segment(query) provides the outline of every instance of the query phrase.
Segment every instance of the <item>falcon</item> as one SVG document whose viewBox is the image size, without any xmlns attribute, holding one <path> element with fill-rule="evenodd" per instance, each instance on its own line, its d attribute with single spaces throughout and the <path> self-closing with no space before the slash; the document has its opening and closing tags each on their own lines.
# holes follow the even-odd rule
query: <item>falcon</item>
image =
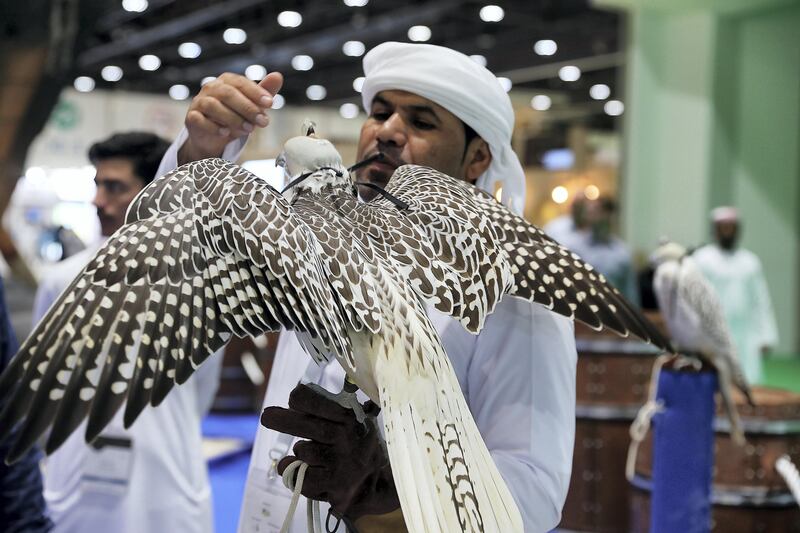
<svg viewBox="0 0 800 533">
<path fill-rule="evenodd" d="M 599 329 L 605 327 L 667 347 L 668 342 L 592 267 L 476 187 L 423 166 L 398 167 L 386 187 L 368 203 L 358 200 L 354 181 L 331 142 L 311 135 L 288 139 L 281 159 L 291 183 L 283 195 L 246 170 L 218 158 L 186 164 L 152 182 L 131 202 L 124 226 L 108 240 L 36 327 L 0 379 L 6 406 L 0 414 L 0 433 L 18 424 L 21 430 L 6 460 L 15 460 L 51 426 L 44 449 L 52 453 L 87 416 L 86 441 L 91 442 L 125 403 L 124 422 L 130 426 L 147 404 L 157 406 L 175 384 L 184 383 L 199 364 L 234 336 L 242 337 L 285 328 L 297 330 L 307 351 L 318 363 L 336 357 L 350 379 L 381 407 L 388 453 L 406 523 L 411 531 L 523 531 L 520 514 L 476 427 L 438 334 L 425 313 L 425 302 L 458 319 L 469 332 L 477 333 L 504 294 L 526 299 Z"/>
<path fill-rule="evenodd" d="M 732 438 L 738 444 L 743 445 L 745 440 L 740 419 L 732 397 L 732 385 L 738 386 L 750 404 L 754 405 L 752 394 L 739 363 L 721 304 L 715 290 L 694 261 L 686 252 L 685 248 L 673 242 L 666 242 L 655 251 L 651 259 L 655 267 L 654 290 L 658 303 L 674 345 L 677 350 L 687 355 L 695 355 L 715 368 L 718 374 L 719 388 L 726 413 L 730 421 Z"/>
</svg>

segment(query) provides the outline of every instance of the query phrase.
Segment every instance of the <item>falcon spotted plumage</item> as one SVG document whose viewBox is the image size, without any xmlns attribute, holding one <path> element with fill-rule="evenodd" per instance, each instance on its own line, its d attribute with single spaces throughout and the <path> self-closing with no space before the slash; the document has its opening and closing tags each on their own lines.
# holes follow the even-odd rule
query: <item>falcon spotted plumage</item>
<svg viewBox="0 0 800 533">
<path fill-rule="evenodd" d="M 608 327 L 624 336 L 631 333 L 665 348 L 668 343 L 598 272 L 476 187 L 424 167 L 408 165 L 398 168 L 384 190 L 370 202 L 359 202 L 351 177 L 333 146 L 322 138 L 296 137 L 286 143 L 283 160 L 293 184 L 284 196 L 242 168 L 217 158 L 187 164 L 155 180 L 138 195 L 128 210 L 126 224 L 109 239 L 37 326 L 0 380 L 6 405 L 0 416 L 0 433 L 20 423 L 20 435 L 8 457 L 14 461 L 52 424 L 45 450 L 52 453 L 88 415 L 87 441 L 93 440 L 125 402 L 125 423 L 131 425 L 147 403 L 158 405 L 175 383 L 183 383 L 203 360 L 234 336 L 256 335 L 283 327 L 300 331 L 306 349 L 318 361 L 336 356 L 351 380 L 382 408 L 387 447 L 405 519 L 410 531 L 523 531 L 520 514 L 475 425 L 439 336 L 425 313 L 424 300 L 459 320 L 475 334 L 505 294 L 527 299 L 597 328 Z"/>
<path fill-rule="evenodd" d="M 753 405 L 752 394 L 739 363 L 720 301 L 715 291 L 695 262 L 682 246 L 672 242 L 668 242 L 661 245 L 653 255 L 652 261 L 656 267 L 654 282 L 654 291 L 675 348 L 689 355 L 696 355 L 717 369 L 719 386 L 725 410 L 730 420 L 732 439 L 742 446 L 745 442 L 741 422 L 731 394 L 732 385 L 736 385 L 745 395 L 748 401 Z"/>
</svg>

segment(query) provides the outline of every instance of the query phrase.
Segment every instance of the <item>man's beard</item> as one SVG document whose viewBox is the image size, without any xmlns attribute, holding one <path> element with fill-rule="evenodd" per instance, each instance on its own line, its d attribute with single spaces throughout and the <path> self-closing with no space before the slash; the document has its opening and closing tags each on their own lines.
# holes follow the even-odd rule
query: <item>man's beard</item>
<svg viewBox="0 0 800 533">
<path fill-rule="evenodd" d="M 124 221 L 117 220 L 116 218 L 103 214 L 98 211 L 98 218 L 100 225 L 102 237 L 109 237 L 115 232 L 123 225 Z"/>
<path fill-rule="evenodd" d="M 736 234 L 728 236 L 718 236 L 718 243 L 721 248 L 727 251 L 731 251 L 736 248 L 737 240 L 737 236 Z"/>
</svg>

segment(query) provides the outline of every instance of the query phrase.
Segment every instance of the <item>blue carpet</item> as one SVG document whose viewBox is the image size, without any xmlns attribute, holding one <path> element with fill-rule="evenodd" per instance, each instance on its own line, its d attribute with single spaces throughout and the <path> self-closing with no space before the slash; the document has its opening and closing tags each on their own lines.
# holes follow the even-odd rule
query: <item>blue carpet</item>
<svg viewBox="0 0 800 533">
<path fill-rule="evenodd" d="M 215 533 L 235 533 L 238 520 L 252 445 L 259 422 L 259 414 L 231 415 L 210 414 L 202 421 L 203 436 L 236 438 L 242 440 L 247 444 L 241 450 L 212 460 L 209 464 L 209 473 L 212 490 Z"/>
</svg>

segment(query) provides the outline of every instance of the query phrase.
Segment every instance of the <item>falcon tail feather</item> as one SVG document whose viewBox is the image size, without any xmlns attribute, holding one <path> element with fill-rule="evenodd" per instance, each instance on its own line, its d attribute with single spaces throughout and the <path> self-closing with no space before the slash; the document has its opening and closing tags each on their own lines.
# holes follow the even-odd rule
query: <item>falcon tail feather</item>
<svg viewBox="0 0 800 533">
<path fill-rule="evenodd" d="M 396 353 L 378 362 L 375 368 L 376 380 L 381 388 L 380 396 L 387 447 L 406 525 L 410 531 L 425 532 L 485 531 L 522 532 L 522 523 L 519 511 L 485 445 L 462 394 L 447 356 L 442 352 L 436 357 L 444 363 L 438 376 L 410 376 L 402 353 Z"/>
<path fill-rule="evenodd" d="M 365 332 L 354 334 L 354 354 L 369 354 L 374 382 L 363 384 L 356 373 L 354 381 L 381 405 L 388 454 L 404 518 L 409 531 L 432 533 L 500 531 L 520 533 L 523 529 L 520 512 L 486 446 L 469 409 L 452 366 L 439 337 L 420 300 L 415 297 L 407 282 L 380 266 L 370 271 L 384 296 L 381 300 L 383 314 L 397 317 L 394 325 L 385 324 L 380 335 L 375 336 Z M 356 370 L 368 365 L 357 364 Z"/>
</svg>

